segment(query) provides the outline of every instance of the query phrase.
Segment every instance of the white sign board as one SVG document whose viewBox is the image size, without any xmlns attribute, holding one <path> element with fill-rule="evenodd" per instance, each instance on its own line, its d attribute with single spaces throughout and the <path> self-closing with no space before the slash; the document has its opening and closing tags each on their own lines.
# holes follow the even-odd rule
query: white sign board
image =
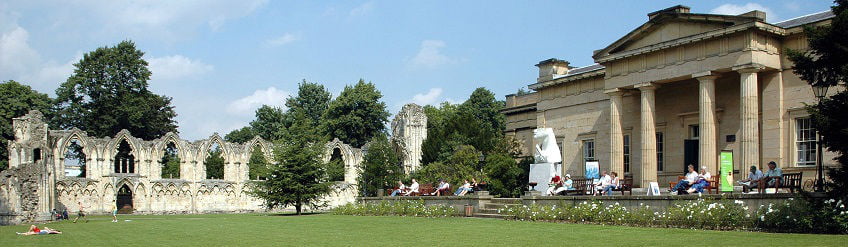
<svg viewBox="0 0 848 247">
<path fill-rule="evenodd" d="M 660 191 L 659 187 L 658 182 L 650 182 L 649 189 L 647 192 L 647 195 L 652 195 L 656 196 L 660 195 Z"/>
<path fill-rule="evenodd" d="M 548 184 L 554 176 L 561 176 L 561 169 L 562 165 L 558 163 L 540 163 L 538 164 L 530 164 L 529 182 L 536 182 L 537 184 L 534 188 L 535 192 L 536 191 L 546 192 L 548 188 Z"/>
</svg>

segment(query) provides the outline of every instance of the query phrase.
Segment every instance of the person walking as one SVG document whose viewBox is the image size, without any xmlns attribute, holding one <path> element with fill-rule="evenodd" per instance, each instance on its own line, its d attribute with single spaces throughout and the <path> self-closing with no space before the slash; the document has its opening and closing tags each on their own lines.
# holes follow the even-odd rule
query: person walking
<svg viewBox="0 0 848 247">
<path fill-rule="evenodd" d="M 89 221 L 86 216 L 84 210 L 85 207 L 82 205 L 81 201 L 78 201 L 78 213 L 77 217 L 73 220 L 73 223 L 76 223 L 79 218 L 81 217 L 84 219 L 86 223 Z"/>
</svg>

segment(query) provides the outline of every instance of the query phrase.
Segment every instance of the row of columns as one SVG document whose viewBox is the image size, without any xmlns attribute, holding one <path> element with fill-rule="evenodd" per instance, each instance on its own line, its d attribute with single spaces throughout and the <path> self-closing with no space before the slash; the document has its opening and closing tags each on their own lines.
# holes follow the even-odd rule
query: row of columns
<svg viewBox="0 0 848 247">
<path fill-rule="evenodd" d="M 757 164 L 759 159 L 759 124 L 758 113 L 759 109 L 757 75 L 762 68 L 754 66 L 746 66 L 733 69 L 740 74 L 740 147 L 739 159 L 742 168 Z M 692 75 L 699 83 L 699 165 L 708 167 L 712 174 L 717 174 L 718 166 L 718 157 L 716 107 L 715 81 L 719 76 L 709 71 Z M 634 179 L 642 187 L 647 187 L 650 182 L 657 182 L 657 146 L 655 121 L 656 115 L 655 92 L 659 85 L 651 83 L 642 83 L 634 86 L 640 93 L 640 132 L 641 136 L 640 163 L 641 177 Z M 606 91 L 610 98 L 610 170 L 624 175 L 623 129 L 621 120 L 623 89 L 617 88 Z"/>
</svg>

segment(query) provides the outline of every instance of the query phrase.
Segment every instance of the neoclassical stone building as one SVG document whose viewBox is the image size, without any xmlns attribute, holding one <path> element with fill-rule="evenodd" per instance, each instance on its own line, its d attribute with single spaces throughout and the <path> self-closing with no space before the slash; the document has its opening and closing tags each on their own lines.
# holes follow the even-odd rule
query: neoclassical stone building
<svg viewBox="0 0 848 247">
<path fill-rule="evenodd" d="M 555 59 L 545 60 L 536 65 L 539 69 L 538 82 L 528 86 L 534 93 L 507 96 L 507 132 L 523 142 L 525 154 L 532 154 L 532 128 L 552 127 L 563 152 L 563 173 L 583 174 L 585 161 L 598 160 L 602 170 L 610 170 L 633 176 L 637 186 L 646 186 L 648 182 L 659 181 L 661 185 L 682 175 L 686 163 L 706 167 L 714 174 L 718 167 L 718 154 L 723 150 L 733 151 L 736 179 L 747 174 L 747 167 L 754 165 L 764 167 L 767 162 L 774 161 L 786 172 L 803 171 L 805 179 L 815 176 L 816 135 L 804 106 L 817 103 L 810 86 L 792 73 L 792 62 L 787 60 L 785 49 L 805 49 L 807 45 L 802 25 L 827 25 L 834 16 L 829 10 L 776 23 L 765 22 L 765 12 L 755 11 L 739 15 L 722 15 L 690 13 L 690 7 L 676 6 L 648 14 L 648 21 L 606 47 L 596 51 L 593 56 L 596 64 L 575 68 L 566 61 Z M 832 153 L 825 153 L 823 161 L 826 166 L 833 166 Z"/>
<path fill-rule="evenodd" d="M 252 183 L 249 166 L 252 152 L 258 148 L 266 160 L 272 161 L 272 144 L 258 137 L 244 144 L 226 142 L 216 133 L 205 139 L 192 142 L 180 138 L 177 134 L 169 133 L 157 140 L 141 140 L 124 129 L 112 137 L 94 138 L 79 130 L 50 130 L 39 111 L 32 111 L 26 115 L 12 120 L 16 139 L 9 141 L 10 168 L 0 173 L 0 225 L 50 219 L 50 212 L 54 209 L 76 212 L 80 201 L 89 213 L 107 213 L 115 206 L 128 213 L 157 214 L 180 214 L 226 212 L 248 212 L 265 210 L 261 201 L 248 193 Z M 355 148 L 336 139 L 326 144 L 325 162 L 330 160 L 336 152 L 344 165 L 344 180 L 335 182 L 332 192 L 323 199 L 332 207 L 352 202 L 357 194 L 356 184 L 367 147 Z M 395 137 L 410 145 L 400 146 L 401 152 L 406 154 L 403 166 L 414 169 L 420 160 L 420 144 L 426 136 L 426 119 L 419 105 L 407 105 L 399 115 L 401 119 L 393 122 Z M 80 145 L 84 154 L 84 177 L 65 175 L 69 162 L 67 153 L 71 144 Z M 222 178 L 208 175 L 205 162 L 212 148 L 220 150 L 224 161 Z M 178 176 L 163 177 L 161 160 L 169 146 L 179 158 Z M 421 136 L 419 128 L 423 128 L 425 134 Z"/>
</svg>

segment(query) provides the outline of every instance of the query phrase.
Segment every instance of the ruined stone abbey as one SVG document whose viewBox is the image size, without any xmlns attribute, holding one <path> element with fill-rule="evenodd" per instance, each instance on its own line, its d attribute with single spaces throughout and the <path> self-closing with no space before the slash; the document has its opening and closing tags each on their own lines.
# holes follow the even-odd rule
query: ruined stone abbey
<svg viewBox="0 0 848 247">
<path fill-rule="evenodd" d="M 249 163 L 252 151 L 259 149 L 266 160 L 272 161 L 273 144 L 258 137 L 243 144 L 227 142 L 216 133 L 205 139 L 192 142 L 182 139 L 176 133 L 169 133 L 155 140 L 141 140 L 124 129 L 112 137 L 95 138 L 78 129 L 66 130 L 50 130 L 39 111 L 32 111 L 26 115 L 12 120 L 16 140 L 9 140 L 9 168 L 0 174 L 0 225 L 49 219 L 52 209 L 76 212 L 80 201 L 89 213 L 104 214 L 112 210 L 113 205 L 123 212 L 149 214 L 177 214 L 263 211 L 262 201 L 249 195 L 252 178 L 249 173 Z M 420 166 L 421 144 L 426 136 L 426 117 L 420 105 L 405 105 L 392 124 L 392 141 L 402 156 L 404 171 L 411 172 Z M 355 148 L 336 139 L 326 144 L 325 161 L 330 161 L 334 153 L 339 154 L 345 169 L 344 181 L 336 181 L 332 192 L 324 198 L 330 208 L 352 202 L 357 194 L 357 180 L 367 146 Z M 81 167 L 84 176 L 66 176 L 68 147 L 73 144 L 81 147 L 85 166 Z M 209 177 L 205 162 L 212 148 L 219 150 L 224 161 L 223 177 Z M 169 146 L 179 158 L 178 177 L 163 177 L 161 160 Z"/>
</svg>

